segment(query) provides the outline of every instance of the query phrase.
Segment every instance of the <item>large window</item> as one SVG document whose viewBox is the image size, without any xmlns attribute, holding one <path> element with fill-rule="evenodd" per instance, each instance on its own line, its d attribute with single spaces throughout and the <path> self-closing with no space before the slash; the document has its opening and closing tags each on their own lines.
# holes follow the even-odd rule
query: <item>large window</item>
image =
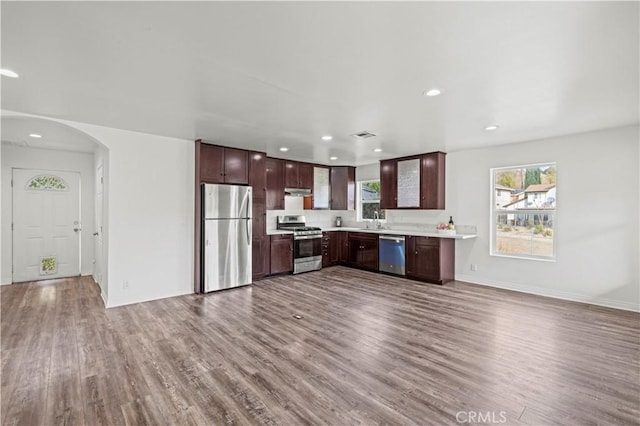
<svg viewBox="0 0 640 426">
<path fill-rule="evenodd" d="M 557 182 L 556 163 L 547 163 L 512 167 L 491 169 L 492 227 L 491 255 L 527 258 L 543 260 L 554 260 L 556 249 L 555 224 L 557 201 L 556 188 Z"/>
<path fill-rule="evenodd" d="M 357 207 L 358 219 L 359 221 L 366 220 L 371 220 L 375 218 L 375 212 L 377 211 L 381 220 L 385 219 L 385 211 L 380 209 L 380 183 L 378 179 L 374 181 L 360 181 L 357 185 Z"/>
</svg>

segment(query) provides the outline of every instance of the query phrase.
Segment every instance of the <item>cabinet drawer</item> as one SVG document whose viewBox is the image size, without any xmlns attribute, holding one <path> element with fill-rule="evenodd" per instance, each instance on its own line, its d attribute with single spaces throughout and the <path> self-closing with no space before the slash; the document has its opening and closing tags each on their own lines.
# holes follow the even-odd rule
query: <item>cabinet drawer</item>
<svg viewBox="0 0 640 426">
<path fill-rule="evenodd" d="M 415 244 L 421 246 L 439 246 L 440 244 L 440 238 L 436 237 L 414 237 L 415 239 Z"/>
</svg>

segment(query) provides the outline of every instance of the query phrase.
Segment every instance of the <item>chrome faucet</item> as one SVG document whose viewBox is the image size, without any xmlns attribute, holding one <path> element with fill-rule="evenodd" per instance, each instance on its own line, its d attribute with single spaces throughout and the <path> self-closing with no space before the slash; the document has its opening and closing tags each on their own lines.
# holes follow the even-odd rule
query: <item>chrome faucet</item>
<svg viewBox="0 0 640 426">
<path fill-rule="evenodd" d="M 379 218 L 379 213 L 378 211 L 374 211 L 374 225 L 375 229 L 381 229 L 382 225 Z"/>
</svg>

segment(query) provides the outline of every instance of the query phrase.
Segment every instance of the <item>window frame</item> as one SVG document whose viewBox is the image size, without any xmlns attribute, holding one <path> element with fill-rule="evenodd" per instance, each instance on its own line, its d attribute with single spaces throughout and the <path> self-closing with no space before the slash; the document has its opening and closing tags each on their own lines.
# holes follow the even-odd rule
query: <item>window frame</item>
<svg viewBox="0 0 640 426">
<path fill-rule="evenodd" d="M 370 203 L 374 203 L 371 201 L 363 202 L 362 197 L 362 190 L 363 184 L 369 183 L 376 182 L 380 183 L 380 179 L 371 179 L 367 180 L 356 181 L 356 220 L 359 222 L 369 221 L 374 219 L 362 218 L 363 210 L 363 204 Z M 386 212 L 385 210 L 384 219 L 379 219 L 379 223 L 386 223 Z M 387 209 L 379 208 L 380 212 Z M 377 203 L 380 204 L 382 200 L 378 200 Z"/>
<path fill-rule="evenodd" d="M 557 179 L 558 171 L 557 162 L 553 161 L 538 163 L 519 165 L 490 168 L 489 172 L 490 176 L 490 207 L 489 222 L 490 235 L 489 256 L 498 257 L 519 259 L 532 260 L 544 262 L 557 262 L 557 246 L 558 240 L 557 235 L 557 215 L 558 211 L 557 200 Z M 534 168 L 539 168 L 542 167 L 554 167 L 556 172 L 556 203 L 553 209 L 532 208 L 522 209 L 516 211 L 512 210 L 497 209 L 496 204 L 496 196 L 495 181 L 496 173 L 501 171 Z M 539 214 L 542 212 L 547 212 L 551 214 L 553 218 L 553 227 L 552 231 L 553 245 L 553 251 L 551 256 L 545 256 L 530 254 L 513 254 L 499 253 L 497 250 L 497 220 L 499 215 L 530 214 Z"/>
</svg>

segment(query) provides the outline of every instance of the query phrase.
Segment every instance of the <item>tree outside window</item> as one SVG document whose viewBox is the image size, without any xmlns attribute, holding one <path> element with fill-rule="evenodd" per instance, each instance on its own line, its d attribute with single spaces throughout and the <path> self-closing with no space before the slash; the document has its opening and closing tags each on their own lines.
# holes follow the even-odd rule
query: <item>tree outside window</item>
<svg viewBox="0 0 640 426">
<path fill-rule="evenodd" d="M 386 216 L 385 211 L 380 209 L 380 183 L 378 179 L 374 181 L 366 181 L 358 182 L 358 220 L 374 220 L 376 210 L 379 214 L 379 219 L 384 220 Z"/>
</svg>

